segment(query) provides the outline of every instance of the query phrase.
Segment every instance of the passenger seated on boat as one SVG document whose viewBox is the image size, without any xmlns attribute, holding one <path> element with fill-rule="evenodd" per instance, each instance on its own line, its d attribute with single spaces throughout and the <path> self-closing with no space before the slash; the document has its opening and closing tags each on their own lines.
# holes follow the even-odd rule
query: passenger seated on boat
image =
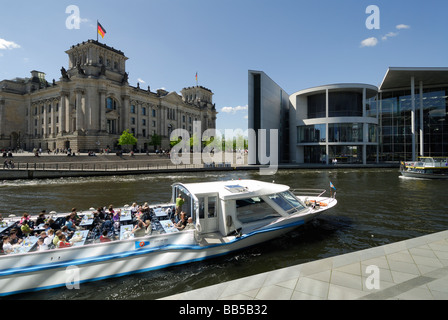
<svg viewBox="0 0 448 320">
<path fill-rule="evenodd" d="M 119 230 L 120 228 L 120 221 L 121 213 L 121 209 L 119 209 L 115 211 L 113 215 L 113 219 L 114 227 L 115 230 Z"/>
<path fill-rule="evenodd" d="M 47 244 L 46 244 L 44 239 L 43 238 L 39 238 L 37 242 L 37 251 L 44 251 L 49 250 L 49 248 Z"/>
<path fill-rule="evenodd" d="M 146 221 L 139 220 L 141 221 L 143 226 L 145 230 L 145 235 L 150 235 L 152 232 L 151 221 L 149 220 L 144 220 Z"/>
<path fill-rule="evenodd" d="M 61 226 L 52 219 L 50 219 L 49 218 L 48 223 L 51 229 L 56 230 L 60 229 Z"/>
<path fill-rule="evenodd" d="M 44 209 L 38 216 L 38 219 L 37 217 L 35 225 L 38 226 L 41 224 L 44 224 L 46 219 L 45 214 L 46 213 Z"/>
<path fill-rule="evenodd" d="M 67 227 L 69 231 L 73 232 L 77 230 L 76 221 L 75 223 L 74 216 L 72 214 L 71 215 L 67 217 L 65 225 Z"/>
<path fill-rule="evenodd" d="M 185 230 L 191 230 L 195 229 L 195 226 L 193 222 L 193 218 L 191 217 L 190 216 L 187 220 L 187 223 L 184 229 Z"/>
<path fill-rule="evenodd" d="M 107 234 L 112 233 L 113 233 L 114 229 L 113 230 L 113 225 L 111 220 L 106 220 L 102 225 L 101 229 L 101 233 L 102 235 L 103 231 L 107 231 L 109 233 Z"/>
<path fill-rule="evenodd" d="M 99 219 L 104 220 L 105 220 L 106 214 L 104 211 L 105 210 L 101 207 L 98 207 L 97 212 Z"/>
<path fill-rule="evenodd" d="M 108 215 L 110 220 L 113 220 L 113 216 L 115 212 L 114 208 L 113 210 L 113 205 L 110 205 L 108 209 Z"/>
<path fill-rule="evenodd" d="M 23 213 L 23 215 L 20 221 L 20 225 L 21 225 L 25 222 L 23 221 L 27 221 L 29 224 L 30 220 L 30 217 L 28 213 Z"/>
<path fill-rule="evenodd" d="M 100 238 L 100 242 L 102 243 L 105 242 L 109 242 L 113 241 L 108 237 L 108 232 L 105 230 L 104 230 Z"/>
<path fill-rule="evenodd" d="M 67 240 L 71 240 L 69 239 L 73 236 L 74 232 L 69 230 L 68 227 L 69 226 L 64 226 L 63 228 L 62 226 L 61 232 L 62 230 L 62 234 L 64 234 L 66 236 Z"/>
<path fill-rule="evenodd" d="M 175 226 L 179 231 L 183 230 L 186 226 L 187 224 L 186 213 L 182 211 L 180 214 L 180 220 L 175 225 Z"/>
<path fill-rule="evenodd" d="M 27 224 L 29 224 L 28 220 L 23 220 L 22 224 L 20 228 L 24 237 L 28 237 L 34 230 Z"/>
<path fill-rule="evenodd" d="M 72 208 L 72 211 L 70 215 L 71 219 L 75 222 L 75 225 L 78 225 L 82 220 L 82 218 L 77 214 L 77 210 L 76 208 Z"/>
<path fill-rule="evenodd" d="M 44 240 L 44 242 L 50 249 L 52 246 L 55 235 L 55 231 L 53 229 L 49 229 L 47 233 L 47 237 Z"/>
<path fill-rule="evenodd" d="M 137 225 L 136 225 L 132 231 L 132 232 L 134 235 L 134 237 L 142 237 L 146 235 L 146 230 L 144 226 L 142 221 L 138 221 Z"/>
<path fill-rule="evenodd" d="M 53 239 L 53 245 L 56 247 L 58 247 L 60 239 L 61 235 L 62 237 L 62 232 L 61 230 L 57 230 Z"/>
<path fill-rule="evenodd" d="M 70 242 L 68 242 L 65 235 L 63 233 L 60 237 L 60 242 L 59 240 L 58 247 L 60 248 L 64 248 L 71 247 L 71 246 Z"/>
<path fill-rule="evenodd" d="M 14 229 L 12 230 L 11 230 L 9 238 L 11 245 L 19 244 L 22 242 L 22 238 L 21 240 L 17 235 L 17 231 L 18 230 Z"/>
<path fill-rule="evenodd" d="M 134 215 L 138 212 L 139 208 L 138 204 L 134 202 L 130 208 L 130 209 L 131 214 L 135 214 Z"/>
<path fill-rule="evenodd" d="M 13 250 L 12 244 L 10 242 L 10 237 L 6 236 L 4 236 L 3 239 L 3 247 L 2 245 L 3 252 L 4 254 L 8 254 L 12 252 Z"/>
</svg>

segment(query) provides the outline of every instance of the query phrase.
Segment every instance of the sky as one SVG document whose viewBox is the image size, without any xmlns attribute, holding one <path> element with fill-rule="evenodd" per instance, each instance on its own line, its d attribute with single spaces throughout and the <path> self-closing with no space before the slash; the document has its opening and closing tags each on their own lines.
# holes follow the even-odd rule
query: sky
<svg viewBox="0 0 448 320">
<path fill-rule="evenodd" d="M 29 77 L 32 69 L 44 72 L 48 81 L 59 80 L 61 66 L 68 68 L 68 57 L 65 53 L 71 46 L 97 37 L 97 19 L 106 30 L 106 36 L 100 42 L 122 51 L 129 59 L 126 64 L 130 85 L 150 86 L 152 91 L 161 88 L 179 93 L 183 88 L 197 85 L 194 75 L 198 74 L 198 84 L 213 91 L 213 100 L 218 111 L 217 128 L 223 131 L 227 129 L 247 129 L 248 81 L 248 70 L 262 70 L 289 94 L 315 86 L 337 83 L 363 83 L 380 86 L 388 67 L 446 67 L 448 63 L 448 0 L 417 1 L 413 0 L 312 0 L 129 0 L 125 1 L 73 0 L 12 1 L 0 0 L 0 80 Z M 73 18 L 73 5 L 79 12 L 79 24 L 75 26 Z M 368 10 L 370 5 L 376 5 L 375 10 Z"/>
</svg>

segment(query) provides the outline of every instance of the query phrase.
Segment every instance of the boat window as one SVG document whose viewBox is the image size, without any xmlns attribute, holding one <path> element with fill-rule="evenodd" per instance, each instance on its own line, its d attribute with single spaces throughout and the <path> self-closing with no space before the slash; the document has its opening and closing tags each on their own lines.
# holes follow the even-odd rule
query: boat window
<svg viewBox="0 0 448 320">
<path fill-rule="evenodd" d="M 199 218 L 202 219 L 204 218 L 204 211 L 205 213 L 204 208 L 205 204 L 204 201 L 204 197 L 198 197 L 199 209 Z"/>
<path fill-rule="evenodd" d="M 281 194 L 289 203 L 293 205 L 293 206 L 296 210 L 297 211 L 301 210 L 305 208 L 304 204 L 299 201 L 290 191 L 289 191 L 281 193 Z"/>
<path fill-rule="evenodd" d="M 302 203 L 294 197 L 295 196 L 288 191 L 278 194 L 270 195 L 269 198 L 275 202 L 278 205 L 285 211 L 289 214 L 291 214 L 303 209 L 304 207 Z"/>
<path fill-rule="evenodd" d="M 277 212 L 268 204 L 262 199 L 258 197 L 253 198 L 236 200 L 237 219 L 243 223 L 247 223 L 254 222 L 266 219 L 270 219 L 280 217 L 282 216 Z"/>
<path fill-rule="evenodd" d="M 209 197 L 208 200 L 208 217 L 215 217 L 216 215 L 216 197 Z"/>
<path fill-rule="evenodd" d="M 275 202 L 278 205 L 285 211 L 288 211 L 293 209 L 294 207 L 282 197 L 281 198 L 280 194 L 274 194 L 269 196 L 269 198 Z"/>
</svg>

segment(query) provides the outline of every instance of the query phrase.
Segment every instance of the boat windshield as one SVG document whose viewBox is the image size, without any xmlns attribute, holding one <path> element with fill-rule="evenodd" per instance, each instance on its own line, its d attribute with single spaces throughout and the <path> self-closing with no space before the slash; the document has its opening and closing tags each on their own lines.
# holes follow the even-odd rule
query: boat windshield
<svg viewBox="0 0 448 320">
<path fill-rule="evenodd" d="M 290 191 L 287 191 L 277 194 L 270 195 L 269 198 L 275 202 L 278 205 L 285 211 L 289 214 L 292 214 L 305 208 L 305 207 Z"/>
</svg>

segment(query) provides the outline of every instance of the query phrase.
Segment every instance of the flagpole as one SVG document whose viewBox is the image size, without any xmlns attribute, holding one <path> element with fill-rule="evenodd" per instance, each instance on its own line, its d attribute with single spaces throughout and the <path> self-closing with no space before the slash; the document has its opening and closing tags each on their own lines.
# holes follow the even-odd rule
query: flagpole
<svg viewBox="0 0 448 320">
<path fill-rule="evenodd" d="M 98 31 L 98 19 L 97 22 L 96 32 L 97 38 L 97 42 L 99 42 Z"/>
</svg>

